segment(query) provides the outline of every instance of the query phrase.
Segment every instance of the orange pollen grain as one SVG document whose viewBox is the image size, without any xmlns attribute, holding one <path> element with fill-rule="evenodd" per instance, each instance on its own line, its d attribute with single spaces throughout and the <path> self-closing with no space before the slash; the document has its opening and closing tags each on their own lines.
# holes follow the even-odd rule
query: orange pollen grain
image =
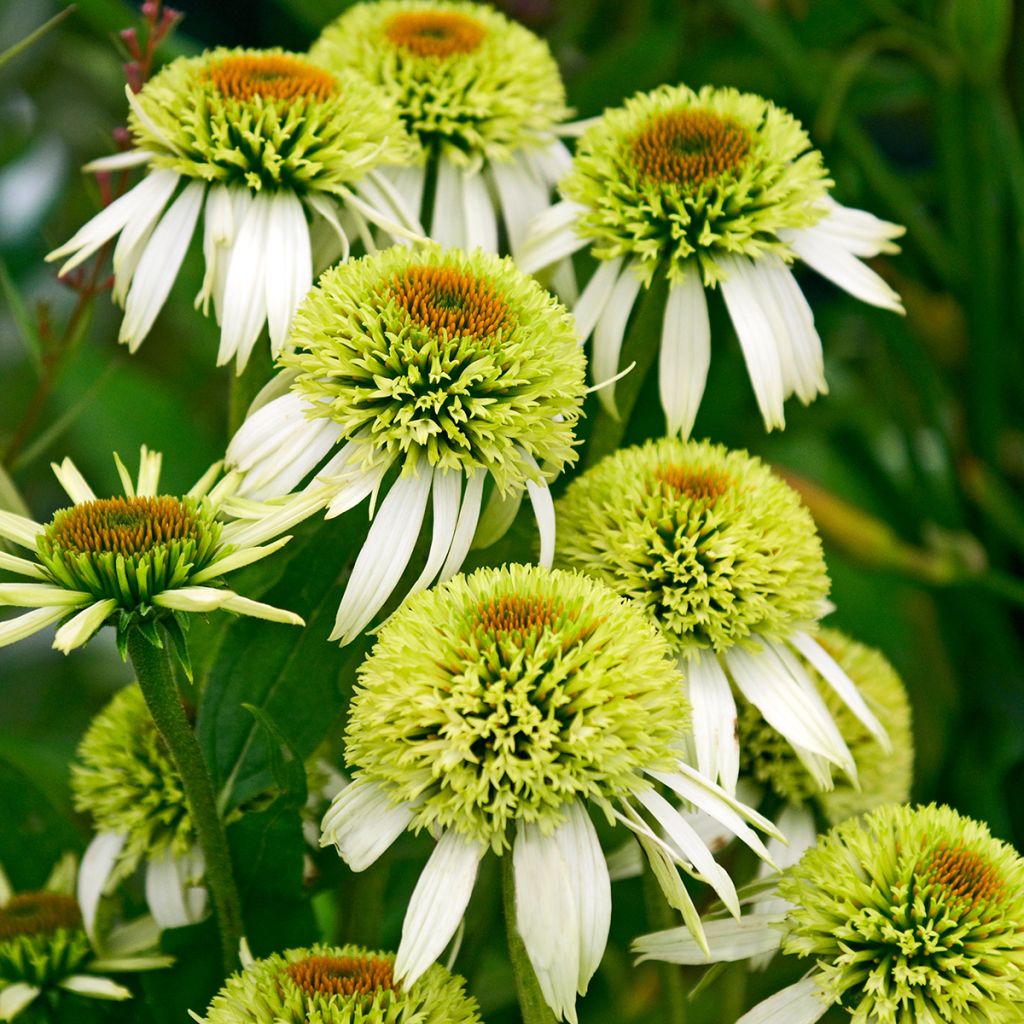
<svg viewBox="0 0 1024 1024">
<path fill-rule="evenodd" d="M 712 504 L 729 489 L 730 481 L 724 474 L 710 470 L 698 469 L 677 465 L 669 465 L 655 471 L 654 477 L 679 494 L 684 494 L 692 500 Z"/>
<path fill-rule="evenodd" d="M 49 529 L 49 539 L 55 547 L 74 554 L 110 552 L 126 556 L 136 556 L 174 541 L 198 540 L 202 528 L 195 510 L 174 497 L 136 497 L 127 498 L 100 499 L 82 503 L 57 513 Z"/>
<path fill-rule="evenodd" d="M 287 965 L 286 972 L 293 982 L 309 996 L 371 994 L 380 990 L 396 990 L 392 964 L 386 960 L 370 956 L 360 957 L 343 957 L 316 955 Z"/>
<path fill-rule="evenodd" d="M 28 935 L 50 935 L 62 928 L 71 929 L 80 927 L 82 922 L 80 910 L 76 900 L 63 894 L 39 891 L 22 893 L 14 896 L 0 909 L 0 941 Z"/>
<path fill-rule="evenodd" d="M 226 57 L 212 64 L 205 74 L 223 96 L 248 102 L 258 96 L 266 100 L 290 101 L 299 98 L 311 98 L 324 101 L 337 93 L 337 80 L 330 72 L 297 58 L 281 55 L 242 55 Z"/>
<path fill-rule="evenodd" d="M 470 53 L 478 48 L 486 35 L 486 29 L 478 22 L 468 16 L 451 12 L 404 12 L 392 16 L 386 23 L 384 29 L 385 35 L 392 44 L 418 57 L 444 58 L 456 54 Z"/>
<path fill-rule="evenodd" d="M 655 181 L 695 188 L 739 167 L 748 155 L 751 140 L 746 130 L 732 119 L 704 111 L 684 109 L 653 117 L 642 130 L 631 139 L 630 146 L 634 164 L 642 176 Z"/>
<path fill-rule="evenodd" d="M 507 305 L 495 292 L 491 284 L 450 267 L 413 266 L 393 278 L 389 294 L 409 315 L 413 321 L 435 334 L 445 331 L 449 337 L 466 337 L 487 338 L 512 327 L 512 319 Z"/>
<path fill-rule="evenodd" d="M 933 850 L 923 876 L 931 885 L 941 887 L 950 898 L 976 906 L 979 902 L 986 903 L 997 901 L 1002 897 L 1004 889 L 1001 878 L 990 864 L 981 856 L 959 844 L 952 847 L 943 844 Z"/>
</svg>

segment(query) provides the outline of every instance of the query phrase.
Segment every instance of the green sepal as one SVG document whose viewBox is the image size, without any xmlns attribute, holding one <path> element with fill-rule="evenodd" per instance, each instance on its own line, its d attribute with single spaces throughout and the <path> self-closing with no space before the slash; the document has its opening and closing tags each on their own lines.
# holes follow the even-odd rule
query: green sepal
<svg viewBox="0 0 1024 1024">
<path fill-rule="evenodd" d="M 193 682 L 193 671 L 187 641 L 186 633 L 189 624 L 187 615 L 180 613 L 174 613 L 166 618 L 162 623 L 171 640 L 171 648 L 189 683 Z"/>
</svg>

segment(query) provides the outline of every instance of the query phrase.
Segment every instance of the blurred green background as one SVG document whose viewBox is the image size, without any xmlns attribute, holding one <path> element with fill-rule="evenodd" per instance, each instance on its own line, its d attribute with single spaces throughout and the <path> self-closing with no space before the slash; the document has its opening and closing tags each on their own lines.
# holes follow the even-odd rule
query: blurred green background
<svg viewBox="0 0 1024 1024">
<path fill-rule="evenodd" d="M 667 82 L 730 84 L 767 95 L 799 116 L 826 157 L 840 201 L 908 225 L 903 253 L 875 266 L 906 298 L 906 319 L 866 308 L 808 273 L 800 273 L 824 340 L 830 395 L 806 409 L 789 402 L 785 434 L 764 435 L 737 345 L 716 300 L 715 358 L 695 433 L 758 453 L 801 479 L 826 538 L 837 609 L 831 621 L 886 652 L 908 683 L 915 714 L 917 799 L 940 799 L 990 823 L 996 834 L 1024 845 L 1024 658 L 1022 650 L 1024 523 L 1024 155 L 1018 125 L 1024 94 L 1024 18 L 1013 24 L 1010 0 L 570 0 L 508 0 L 500 6 L 551 41 L 579 116 L 591 116 L 633 92 Z M 68 19 L 0 71 L 0 451 L 0 506 L 25 506 L 44 521 L 62 501 L 48 463 L 69 454 L 99 490 L 117 484 L 110 453 L 116 449 L 131 463 L 141 442 L 165 452 L 166 485 L 184 489 L 224 450 L 230 369 L 215 369 L 216 328 L 191 310 L 202 272 L 196 245 L 154 330 L 134 358 L 116 343 L 119 316 L 104 293 L 67 336 L 75 298 L 42 260 L 97 209 L 96 183 L 78 170 L 85 160 L 111 151 L 111 130 L 125 118 L 119 30 L 139 22 L 135 10 L 115 0 L 82 0 Z M 0 652 L 0 799 L 7 807 L 0 852 L 19 885 L 37 884 L 51 854 L 88 837 L 70 810 L 66 766 L 88 720 L 128 675 L 106 635 L 66 660 L 42 636 Z M 217 44 L 304 48 L 346 4 L 335 0 L 179 3 L 187 17 L 160 59 Z M 631 971 L 625 945 L 645 925 L 638 881 L 617 890 L 612 946 L 581 1016 L 592 1021 L 659 1021 L 659 973 L 651 967 Z M 320 901 L 321 917 L 353 938 L 393 944 L 424 846 L 410 840 L 393 865 L 354 880 L 334 865 L 322 868 L 344 891 L 339 925 L 332 902 Z M 497 902 L 481 884 L 473 904 L 463 969 L 491 1021 L 514 1021 L 510 981 L 496 930 Z M 146 982 L 160 1009 L 121 1008 L 123 1020 L 180 1020 L 180 1005 L 210 984 L 209 972 L 193 966 L 167 980 Z M 0 0 L 0 51 L 30 32 L 63 6 L 39 0 Z M 694 1014 L 696 1021 L 721 1020 L 741 1002 L 740 970 L 734 968 Z M 649 381 L 625 436 L 636 439 L 662 431 Z M 782 985 L 787 968 L 751 980 L 751 998 Z M 223 640 L 221 623 L 197 638 L 200 654 Z M 310 939 L 311 921 L 295 918 L 288 941 Z M 350 534 L 320 532 L 315 543 L 351 544 Z"/>
</svg>

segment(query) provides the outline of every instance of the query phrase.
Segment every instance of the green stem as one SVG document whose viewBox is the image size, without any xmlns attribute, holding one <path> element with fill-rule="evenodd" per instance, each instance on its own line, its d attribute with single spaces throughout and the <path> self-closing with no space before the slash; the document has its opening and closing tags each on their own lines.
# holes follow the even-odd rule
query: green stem
<svg viewBox="0 0 1024 1024">
<path fill-rule="evenodd" d="M 502 857 L 503 903 L 509 952 L 523 1024 L 556 1024 L 555 1015 L 546 1003 L 516 924 L 515 889 L 513 859 L 510 850 Z"/>
<path fill-rule="evenodd" d="M 136 628 L 132 628 L 127 637 L 129 655 L 150 714 L 177 767 L 205 863 L 205 878 L 217 915 L 225 973 L 230 973 L 238 967 L 238 952 L 243 933 L 240 901 L 233 872 L 227 839 L 222 820 L 218 813 L 212 781 L 200 747 L 182 704 L 175 679 L 168 648 L 169 640 L 165 635 L 163 648 L 158 648 Z"/>
<path fill-rule="evenodd" d="M 746 963 L 739 963 L 725 971 L 719 985 L 722 992 L 722 1005 L 720 1018 L 724 1024 L 732 1024 L 742 1016 L 746 1008 L 746 998 L 747 982 L 750 969 Z"/>
<path fill-rule="evenodd" d="M 663 1021 L 667 1024 L 686 1024 L 687 1012 L 686 999 L 681 972 L 677 965 L 661 962 L 658 966 L 662 991 Z M 648 926 L 652 931 L 667 930 L 678 926 L 678 921 L 672 909 L 666 901 L 659 884 L 649 865 L 645 862 L 643 878 L 643 890 Z"/>
</svg>

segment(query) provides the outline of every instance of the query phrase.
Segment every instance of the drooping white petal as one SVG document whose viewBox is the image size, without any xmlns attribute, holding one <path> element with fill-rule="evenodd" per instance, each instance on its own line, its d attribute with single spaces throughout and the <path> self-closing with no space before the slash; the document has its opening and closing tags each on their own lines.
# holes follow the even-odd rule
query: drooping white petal
<svg viewBox="0 0 1024 1024">
<path fill-rule="evenodd" d="M 85 502 L 97 500 L 95 494 L 71 459 L 66 457 L 61 464 L 51 463 L 51 469 L 61 486 L 76 505 Z"/>
<path fill-rule="evenodd" d="M 6 621 L 0 623 L 0 647 L 8 646 L 36 633 L 58 621 L 66 615 L 69 610 L 65 607 L 56 608 L 47 607 L 33 610 Z"/>
<path fill-rule="evenodd" d="M 413 219 L 418 222 L 423 203 L 423 198 L 426 176 L 426 166 L 409 165 L 404 166 L 379 168 L 378 173 L 390 180 L 395 190 L 401 197 L 405 207 Z"/>
<path fill-rule="evenodd" d="M 815 227 L 824 232 L 835 235 L 843 240 L 848 251 L 861 258 L 869 258 L 882 253 L 897 253 L 900 247 L 893 241 L 904 235 L 907 229 L 902 225 L 882 220 L 868 211 L 844 206 L 829 196 L 825 196 L 821 203 L 829 213 Z"/>
<path fill-rule="evenodd" d="M 220 609 L 284 624 L 304 625 L 302 618 L 291 612 L 245 598 L 229 590 L 202 586 L 187 586 L 163 591 L 152 597 L 152 604 L 171 610 L 204 613 Z"/>
<path fill-rule="evenodd" d="M 366 497 L 371 496 L 371 509 L 375 505 L 377 492 L 384 478 L 391 466 L 391 462 L 385 461 L 366 471 L 352 475 L 348 481 L 337 488 L 331 497 L 325 513 L 325 518 L 330 519 L 340 515 L 361 503 Z M 321 477 L 318 475 L 315 485 Z M 327 476 L 326 470 L 323 475 Z"/>
<path fill-rule="evenodd" d="M 266 319 L 266 250 L 273 197 L 261 192 L 248 199 L 236 212 L 240 220 L 227 264 L 220 344 L 217 359 L 217 366 L 225 364 L 237 356 L 239 373 L 243 369 Z"/>
<path fill-rule="evenodd" d="M 265 297 L 272 354 L 277 355 L 286 341 L 292 318 L 301 301 L 312 286 L 313 281 L 311 248 L 308 228 L 302 204 L 294 194 L 287 190 L 279 190 L 271 200 L 267 223 L 267 251 L 264 262 L 266 292 Z"/>
<path fill-rule="evenodd" d="M 179 928 L 198 922 L 205 915 L 206 889 L 195 884 L 195 880 L 202 877 L 202 858 L 196 860 L 193 856 L 177 857 L 169 848 L 160 854 L 150 858 L 146 868 L 145 885 L 146 900 L 154 920 L 161 929 Z"/>
<path fill-rule="evenodd" d="M 340 246 L 339 261 L 344 262 L 348 260 L 350 255 L 350 240 L 335 205 L 334 201 L 314 192 L 309 194 L 305 198 L 306 203 L 333 231 Z M 327 258 L 318 249 L 316 255 L 318 268 L 335 261 L 332 252 L 331 258 Z"/>
<path fill-rule="evenodd" d="M 114 249 L 112 264 L 114 277 L 112 297 L 117 304 L 124 305 L 134 275 L 154 229 L 159 222 L 165 206 L 173 193 L 176 183 L 168 179 L 165 183 L 165 194 L 151 205 L 130 219 L 121 232 Z"/>
<path fill-rule="evenodd" d="M 275 451 L 280 445 L 282 435 L 288 436 L 291 431 L 307 422 L 306 411 L 309 405 L 298 395 L 290 391 L 275 398 L 249 414 L 230 441 L 227 450 L 227 464 L 246 472 Z"/>
<path fill-rule="evenodd" d="M 220 606 L 223 610 L 267 621 L 289 625 L 304 626 L 305 622 L 302 617 L 290 611 L 244 597 L 228 590 L 227 597 Z M 168 591 L 167 593 L 175 593 L 175 591 Z M 153 603 L 158 603 L 155 597 Z"/>
<path fill-rule="evenodd" d="M 14 895 L 14 890 L 6 873 L 0 864 L 0 908 L 6 905 Z"/>
<path fill-rule="evenodd" d="M 520 822 L 513 848 L 516 924 L 545 1000 L 557 1018 L 565 1018 L 572 1024 L 576 1023 L 575 1000 L 580 974 L 581 957 L 580 916 L 576 905 L 571 865 L 567 864 L 559 842 L 552 836 L 544 836 L 537 825 Z"/>
<path fill-rule="evenodd" d="M 486 474 L 482 472 L 477 472 L 466 478 L 466 485 L 458 520 L 447 557 L 438 577 L 438 582 L 444 582 L 458 572 L 466 558 L 479 521 L 482 495 Z"/>
<path fill-rule="evenodd" d="M 702 950 L 707 951 L 707 945 L 701 918 L 685 885 L 676 868 L 674 861 L 663 848 L 662 844 L 647 836 L 638 833 L 636 837 L 646 857 L 656 880 L 668 904 L 681 913 L 687 929 Z"/>
<path fill-rule="evenodd" d="M 521 154 L 514 154 L 510 161 L 490 161 L 488 169 L 493 180 L 500 204 L 511 251 L 515 254 L 525 239 L 529 222 L 549 205 L 550 189 L 543 181 L 539 180 L 528 163 Z"/>
<path fill-rule="evenodd" d="M 40 995 L 42 990 L 38 987 L 24 982 L 15 982 L 4 987 L 0 992 L 0 1020 L 7 1021 L 12 1021 L 23 1011 Z"/>
<path fill-rule="evenodd" d="M 721 284 L 724 299 L 742 349 L 754 392 L 767 430 L 785 427 L 783 406 L 785 393 L 782 368 L 772 329 L 760 302 L 754 277 L 758 272 L 758 265 L 746 257 L 729 256 L 718 259 L 725 274 Z"/>
<path fill-rule="evenodd" d="M 66 609 L 79 606 L 92 600 L 92 595 L 88 592 L 71 591 L 61 586 L 57 586 L 47 583 L 0 583 L 0 607 L 20 607 L 29 608 L 62 607 Z"/>
<path fill-rule="evenodd" d="M 278 539 L 268 545 L 251 547 L 236 550 L 210 563 L 207 567 L 191 576 L 191 583 L 200 584 L 258 561 L 277 551 L 292 539 L 289 535 Z"/>
<path fill-rule="evenodd" d="M 408 564 L 422 525 L 434 470 L 425 470 L 415 476 L 401 477 L 394 483 L 381 505 L 355 563 L 339 608 L 330 640 L 339 640 L 343 646 L 350 643 L 373 618 L 388 599 Z"/>
<path fill-rule="evenodd" d="M 399 216 L 392 212 L 390 201 L 386 201 L 382 207 L 377 206 L 374 201 L 369 201 L 361 196 L 357 190 L 363 190 L 364 182 L 358 182 L 351 188 L 342 188 L 338 194 L 343 195 L 349 211 L 355 222 L 368 253 L 377 251 L 377 246 L 373 240 L 367 225 L 371 224 L 385 232 L 395 241 L 407 240 L 418 243 L 424 241 L 424 236 L 418 231 L 412 230 L 402 222 L 408 220 L 407 210 Z"/>
<path fill-rule="evenodd" d="M 129 169 L 144 164 L 155 155 L 152 151 L 141 149 L 133 149 L 95 159 L 82 166 L 82 171 L 86 173 L 96 173 L 117 171 Z"/>
<path fill-rule="evenodd" d="M 45 531 L 43 526 L 26 517 L 0 509 L 0 537 L 10 540 L 26 548 L 35 551 L 37 537 Z"/>
<path fill-rule="evenodd" d="M 59 987 L 82 996 L 100 999 L 118 1001 L 132 998 L 132 993 L 130 989 L 116 983 L 111 979 L 94 975 L 78 974 L 68 975 L 57 983 Z"/>
<path fill-rule="evenodd" d="M 357 189 L 378 209 L 386 211 L 397 220 L 405 231 L 398 241 L 411 241 L 413 236 L 425 237 L 425 231 L 419 220 L 419 198 L 414 206 L 410 205 L 402 191 L 396 187 L 388 175 L 375 168 L 370 170 L 356 185 Z M 413 168 L 412 170 L 420 170 L 421 174 L 425 173 L 423 169 Z"/>
<path fill-rule="evenodd" d="M 542 478 L 538 481 L 526 477 L 526 487 L 537 523 L 540 539 L 538 563 L 541 567 L 550 568 L 554 558 L 556 521 L 553 501 L 547 481 Z M 524 461 L 539 474 L 540 470 L 534 458 L 525 449 L 519 448 Z"/>
<path fill-rule="evenodd" d="M 57 630 L 52 647 L 65 654 L 85 644 L 117 609 L 117 601 L 113 599 L 106 599 L 93 603 L 76 614 Z"/>
<path fill-rule="evenodd" d="M 226 258 L 235 234 L 234 204 L 231 191 L 226 185 L 214 184 L 208 191 L 204 214 L 203 237 L 204 277 L 194 304 L 196 308 L 201 308 L 204 315 L 208 314 L 210 300 L 214 299 L 216 315 L 219 321 L 220 311 L 218 293 L 222 293 L 227 266 Z"/>
<path fill-rule="evenodd" d="M 692 730 L 698 770 L 711 781 L 718 781 L 726 792 L 734 795 L 739 771 L 739 745 L 736 726 L 737 712 L 730 684 L 716 654 L 711 651 L 699 651 L 679 663 L 685 679 L 692 715 Z"/>
<path fill-rule="evenodd" d="M 611 291 L 594 331 L 592 358 L 592 379 L 597 384 L 601 384 L 615 376 L 618 371 L 626 326 L 641 286 L 639 279 L 627 264 Z M 615 401 L 614 384 L 598 391 L 599 400 L 609 413 L 617 418 L 618 414 Z"/>
<path fill-rule="evenodd" d="M 91 940 L 96 941 L 95 925 L 98 908 L 106 885 L 127 840 L 127 833 L 98 833 L 90 843 L 83 855 L 77 878 L 77 900 L 81 911 L 84 929 Z"/>
<path fill-rule="evenodd" d="M 654 960 L 683 965 L 695 965 L 746 960 L 751 957 L 778 949 L 781 941 L 783 916 L 759 913 L 735 920 L 730 918 L 703 921 L 703 928 L 708 947 L 705 951 L 687 928 L 676 928 L 643 935 L 632 942 L 632 950 L 638 954 L 637 962 Z"/>
<path fill-rule="evenodd" d="M 193 182 L 186 187 L 163 216 L 149 238 L 139 260 L 125 302 L 125 312 L 118 337 L 119 342 L 127 344 L 131 352 L 135 352 L 149 332 L 170 291 L 193 235 L 205 192 L 205 183 Z"/>
<path fill-rule="evenodd" d="M 467 238 L 467 227 L 465 221 L 465 207 L 462 197 L 462 170 L 442 153 L 437 162 L 437 178 L 435 187 L 434 204 L 431 226 L 431 238 L 447 246 L 466 248 Z"/>
<path fill-rule="evenodd" d="M 300 481 L 318 467 L 337 442 L 338 438 L 338 426 L 329 419 L 307 420 L 291 429 L 286 435 L 289 441 L 246 474 L 241 489 L 245 496 L 257 500 L 282 497 L 293 491 Z"/>
<path fill-rule="evenodd" d="M 462 193 L 466 248 L 472 250 L 477 248 L 490 253 L 498 252 L 498 237 L 496 213 L 489 194 L 484 176 L 477 170 L 467 170 L 462 172 Z"/>
<path fill-rule="evenodd" d="M 621 271 L 623 260 L 622 256 L 600 262 L 573 308 L 577 338 L 580 343 L 584 343 L 593 331 L 606 305 Z"/>
<path fill-rule="evenodd" d="M 760 1003 L 741 1017 L 735 1024 L 815 1024 L 828 1010 L 829 1004 L 820 993 L 813 975 L 809 976 L 781 990 Z"/>
<path fill-rule="evenodd" d="M 0 550 L 0 569 L 21 575 L 44 580 L 49 578 L 38 563 Z"/>
<path fill-rule="evenodd" d="M 321 823 L 320 847 L 334 845 L 342 858 L 353 871 L 358 872 L 370 867 L 411 824 L 414 814 L 413 809 L 406 803 L 393 804 L 379 784 L 361 779 L 357 779 L 342 788 L 334 798 Z"/>
<path fill-rule="evenodd" d="M 524 273 L 535 273 L 585 247 L 589 242 L 576 232 L 574 225 L 585 212 L 586 208 L 574 202 L 564 200 L 549 207 L 533 218 L 528 226 L 526 235 L 517 258 L 517 264 Z"/>
<path fill-rule="evenodd" d="M 681 282 L 670 286 L 664 314 L 659 355 L 659 391 L 669 433 L 681 433 L 685 438 L 690 435 L 704 391 L 711 356 L 710 341 L 710 325 L 705 294 L 698 267 L 690 267 Z"/>
<path fill-rule="evenodd" d="M 457 470 L 439 470 L 435 472 L 433 486 L 433 523 L 431 543 L 427 559 L 421 574 L 409 590 L 409 595 L 416 593 L 430 585 L 443 566 L 451 546 L 457 526 L 460 504 L 462 472 Z"/>
<path fill-rule="evenodd" d="M 394 967 L 395 980 L 411 986 L 440 955 L 453 937 L 463 916 L 475 882 L 478 866 L 486 848 L 479 843 L 465 838 L 452 831 L 443 834 L 422 872 L 410 900 L 406 913 Z"/>
<path fill-rule="evenodd" d="M 857 687 L 841 667 L 823 647 L 809 634 L 798 631 L 789 637 L 789 642 L 815 669 L 878 741 L 884 750 L 891 751 L 892 747 L 891 740 L 884 726 L 871 711 Z"/>
</svg>

